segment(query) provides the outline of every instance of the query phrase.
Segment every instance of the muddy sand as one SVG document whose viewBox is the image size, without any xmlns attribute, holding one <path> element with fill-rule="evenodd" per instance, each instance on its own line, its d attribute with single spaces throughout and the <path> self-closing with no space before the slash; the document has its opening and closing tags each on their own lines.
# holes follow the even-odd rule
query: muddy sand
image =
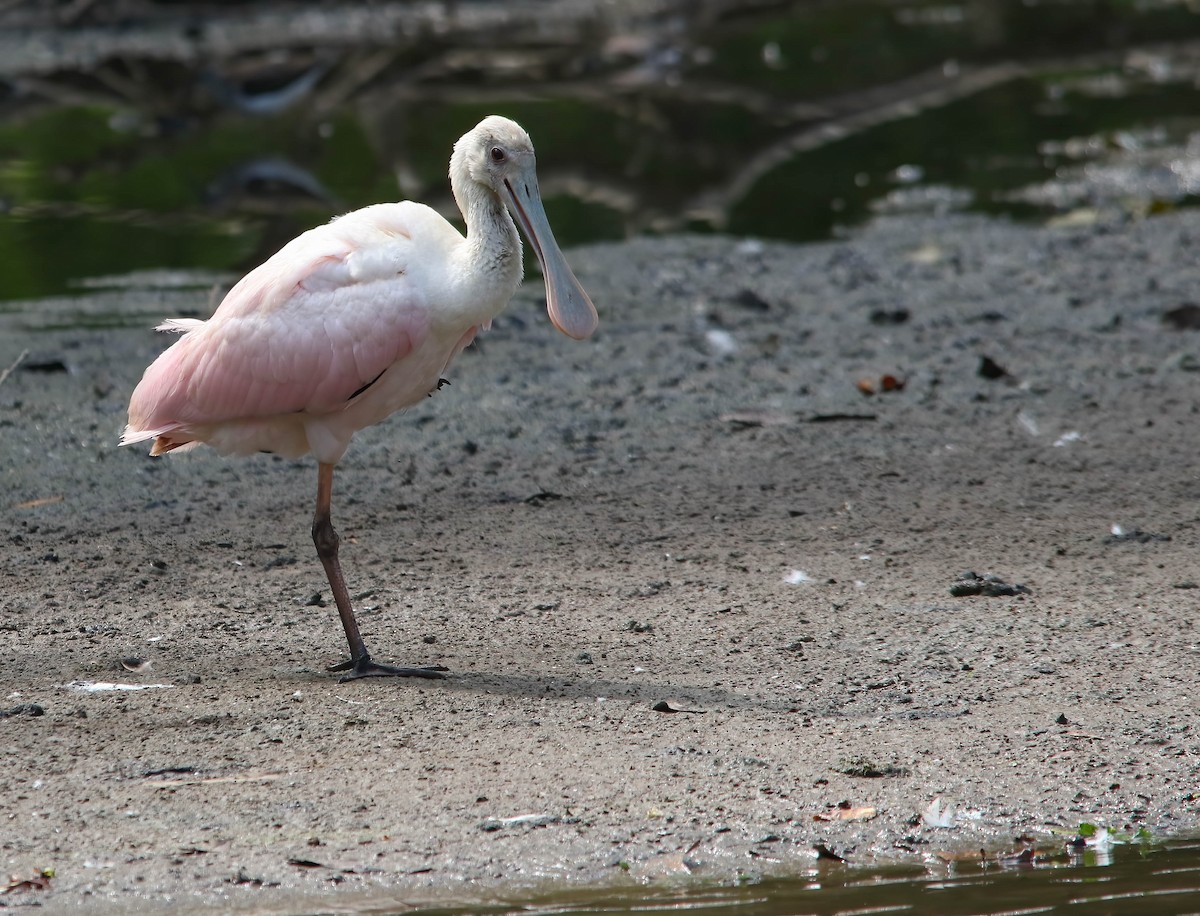
<svg viewBox="0 0 1200 916">
<path fill-rule="evenodd" d="M 690 875 L 722 882 L 807 869 L 819 843 L 859 864 L 1054 838 L 1050 831 L 1089 822 L 1164 836 L 1200 829 L 1198 419 L 1200 210 L 1055 228 L 1027 228 L 966 216 L 887 218 L 834 243 L 799 246 L 714 238 L 673 238 L 579 249 L 568 254 L 602 312 L 597 337 L 575 344 L 549 327 L 536 275 L 430 402 L 358 436 L 335 481 L 334 519 L 367 642 L 380 660 L 447 665 L 444 682 L 372 680 L 342 684 L 324 668 L 344 657 L 344 640 L 309 534 L 316 475 L 311 461 L 220 458 L 203 450 L 164 460 L 115 446 L 129 392 L 166 339 L 149 330 L 162 316 L 207 313 L 209 288 L 116 288 L 0 314 L 0 370 L 29 352 L 0 385 L 0 472 L 3 476 L 2 689 L 3 870 L 22 879 L 53 868 L 49 888 L 13 891 L 3 905 L 42 903 L 45 912 L 204 908 L 283 911 L 467 901 L 539 887 Z M 820 820 L 844 803 L 876 809 L 869 820 Z M 954 816 L 938 827 L 916 817 L 937 798 Z M 82 684 L 145 687 L 86 691 Z"/>
</svg>

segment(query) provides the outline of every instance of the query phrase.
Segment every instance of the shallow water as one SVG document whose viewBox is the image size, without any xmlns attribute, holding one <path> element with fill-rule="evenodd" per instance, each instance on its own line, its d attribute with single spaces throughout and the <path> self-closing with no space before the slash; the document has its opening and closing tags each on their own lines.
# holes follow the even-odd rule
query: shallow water
<svg viewBox="0 0 1200 916">
<path fill-rule="evenodd" d="M 837 4 L 679 4 L 671 16 L 563 23 L 558 32 L 528 34 L 518 25 L 497 44 L 466 18 L 435 41 L 380 41 L 366 24 L 358 37 L 332 36 L 326 45 L 279 34 L 280 47 L 246 41 L 219 54 L 181 26 L 179 51 L 149 53 L 127 36 L 139 23 L 76 29 L 93 47 L 86 71 L 73 68 L 81 52 L 64 50 L 61 65 L 30 74 L 12 53 L 0 78 L 0 298 L 11 300 L 78 291 L 81 279 L 166 267 L 238 272 L 259 262 L 300 231 L 351 207 L 402 197 L 424 200 L 454 215 L 444 176 L 452 141 L 486 112 L 499 111 L 521 120 L 536 140 L 547 209 L 564 245 L 679 230 L 720 231 L 795 240 L 824 238 L 881 210 L 969 208 L 1037 218 L 1099 203 L 1085 192 L 1070 193 L 1070 171 L 1123 155 L 1132 165 L 1112 172 L 1105 204 L 1135 211 L 1192 204 L 1200 193 L 1200 177 L 1185 144 L 1200 128 L 1197 54 L 1189 42 L 1200 36 L 1200 13 L 1185 3 L 1105 4 L 1082 1 L 977 0 L 960 4 L 848 0 Z"/>
<path fill-rule="evenodd" d="M 691 883 L 639 884 L 623 888 L 572 892 L 461 907 L 402 909 L 406 913 L 427 916 L 465 916 L 469 914 L 599 914 L 684 912 L 698 916 L 849 916 L 853 914 L 906 913 L 942 916 L 991 916 L 1069 912 L 1098 916 L 1200 914 L 1200 841 L 1114 846 L 1110 852 L 1055 853 L 1040 856 L 1032 862 L 996 861 L 981 863 L 976 856 L 952 863 L 936 860 L 926 866 L 861 869 L 835 863 L 824 864 L 797 878 L 751 881 L 735 886 L 697 886 Z M 362 913 L 401 913 L 393 904 L 364 904 Z"/>
</svg>

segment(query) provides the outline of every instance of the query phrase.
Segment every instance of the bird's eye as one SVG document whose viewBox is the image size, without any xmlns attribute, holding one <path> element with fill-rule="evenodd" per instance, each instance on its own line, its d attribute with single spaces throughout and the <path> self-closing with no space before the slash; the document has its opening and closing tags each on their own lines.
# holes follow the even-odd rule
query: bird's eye
<svg viewBox="0 0 1200 916">
<path fill-rule="evenodd" d="M 506 160 L 507 156 L 504 150 L 499 147 L 493 147 L 490 152 L 490 155 L 493 162 L 500 163 Z"/>
</svg>

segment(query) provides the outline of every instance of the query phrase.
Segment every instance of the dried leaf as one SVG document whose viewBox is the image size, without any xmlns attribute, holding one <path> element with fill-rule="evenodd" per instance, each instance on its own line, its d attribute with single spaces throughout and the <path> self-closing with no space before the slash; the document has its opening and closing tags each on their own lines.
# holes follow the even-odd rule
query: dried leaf
<svg viewBox="0 0 1200 916">
<path fill-rule="evenodd" d="M 847 803 L 842 803 L 828 812 L 814 815 L 814 820 L 821 821 L 865 821 L 877 817 L 877 808 L 868 806 L 854 806 Z"/>
<path fill-rule="evenodd" d="M 5 895 L 14 892 L 30 890 L 49 890 L 50 882 L 54 875 L 54 869 L 48 868 L 37 871 L 33 877 L 23 879 L 15 875 L 10 876 L 10 881 L 0 893 Z"/>
<path fill-rule="evenodd" d="M 943 850 L 934 852 L 938 859 L 948 864 L 965 863 L 980 863 L 985 862 L 989 859 L 985 850 L 981 848 L 977 850 Z"/>
<path fill-rule="evenodd" d="M 23 510 L 35 508 L 45 505 L 53 504 L 64 501 L 65 497 L 61 495 L 54 496 L 29 500 L 16 504 L 12 507 L 16 510 Z"/>
<path fill-rule="evenodd" d="M 679 874 L 692 874 L 698 863 L 688 858 L 686 853 L 677 852 L 658 855 L 637 864 L 635 872 L 639 877 L 644 878 L 658 876 L 662 877 Z"/>
</svg>

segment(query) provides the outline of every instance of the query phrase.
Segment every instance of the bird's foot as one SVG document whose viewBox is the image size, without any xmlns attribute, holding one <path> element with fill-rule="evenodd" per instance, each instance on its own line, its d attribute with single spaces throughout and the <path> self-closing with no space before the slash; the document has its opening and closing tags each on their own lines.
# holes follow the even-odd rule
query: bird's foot
<svg viewBox="0 0 1200 916">
<path fill-rule="evenodd" d="M 365 655 L 357 659 L 353 659 L 330 666 L 327 670 L 334 672 L 347 672 L 339 681 L 344 682 L 367 677 L 411 677 L 429 679 L 442 679 L 449 669 L 443 666 L 399 667 L 375 662 Z"/>
</svg>

